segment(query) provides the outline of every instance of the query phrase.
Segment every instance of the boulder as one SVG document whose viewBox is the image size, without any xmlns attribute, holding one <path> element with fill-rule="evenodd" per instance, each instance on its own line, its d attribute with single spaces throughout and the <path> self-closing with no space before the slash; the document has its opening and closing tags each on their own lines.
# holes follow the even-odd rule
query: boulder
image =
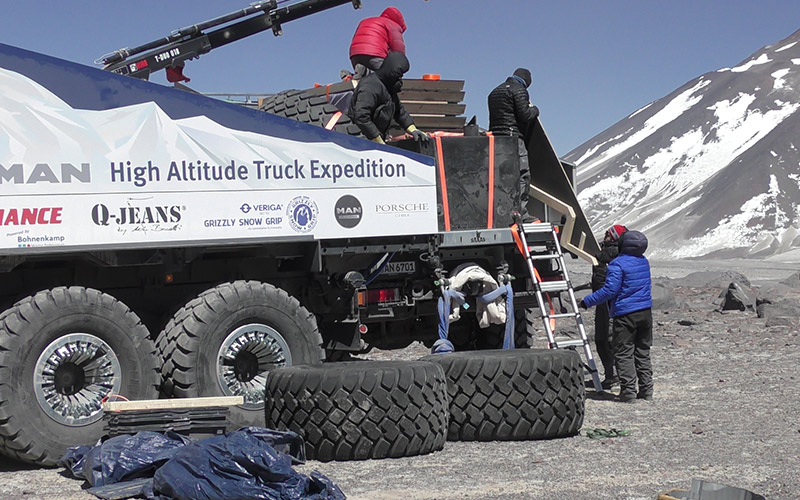
<svg viewBox="0 0 800 500">
<path fill-rule="evenodd" d="M 800 270 L 785 279 L 780 283 L 788 286 L 792 288 L 800 288 Z"/>
<path fill-rule="evenodd" d="M 784 318 L 792 318 L 792 319 L 800 317 L 800 304 L 798 301 L 789 299 L 781 299 L 773 301 L 766 299 L 767 300 L 762 299 L 757 306 L 756 311 L 759 318 L 768 318 L 766 319 L 783 317 Z"/>
<path fill-rule="evenodd" d="M 657 282 L 652 284 L 651 291 L 652 301 L 653 305 L 652 306 L 654 310 L 677 310 L 682 308 L 679 304 L 674 294 L 671 289 L 662 283 Z"/>
<path fill-rule="evenodd" d="M 720 294 L 720 309 L 724 311 L 727 310 L 735 310 L 744 311 L 748 310 L 755 311 L 756 307 L 756 300 L 755 295 L 749 287 L 745 287 L 735 282 L 731 282 Z"/>
</svg>

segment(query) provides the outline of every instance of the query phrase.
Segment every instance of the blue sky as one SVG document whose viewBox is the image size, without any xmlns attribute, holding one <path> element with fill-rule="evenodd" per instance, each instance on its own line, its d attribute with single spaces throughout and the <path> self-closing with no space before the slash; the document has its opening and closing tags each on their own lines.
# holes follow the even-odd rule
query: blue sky
<svg viewBox="0 0 800 500">
<path fill-rule="evenodd" d="M 562 156 L 632 112 L 705 72 L 735 65 L 763 46 L 777 42 L 800 28 L 800 3 L 795 0 L 566 0 L 557 2 L 528 0 L 363 0 L 363 9 L 355 10 L 348 4 L 286 24 L 281 38 L 266 32 L 218 49 L 186 65 L 191 87 L 203 92 L 228 92 L 267 93 L 337 81 L 340 68 L 349 67 L 348 46 L 359 19 L 377 14 L 390 5 L 403 11 L 409 28 L 405 36 L 411 67 L 409 78 L 436 72 L 446 79 L 465 79 L 467 116 L 477 115 L 480 125 L 487 126 L 486 94 L 520 65 L 533 71 L 532 100 L 540 108 L 542 122 L 558 153 Z M 247 1 L 226 0 L 108 1 L 1 0 L 4 21 L 0 42 L 91 65 L 100 55 L 122 47 L 132 47 L 167 35 L 173 30 L 249 6 Z M 154 76 L 153 82 L 165 82 L 163 76 Z"/>
</svg>

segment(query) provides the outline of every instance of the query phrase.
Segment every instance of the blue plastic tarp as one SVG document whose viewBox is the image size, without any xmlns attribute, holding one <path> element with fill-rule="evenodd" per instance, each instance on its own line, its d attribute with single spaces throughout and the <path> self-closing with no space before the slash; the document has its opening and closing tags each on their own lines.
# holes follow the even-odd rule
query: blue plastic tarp
<svg viewBox="0 0 800 500">
<path fill-rule="evenodd" d="M 216 436 L 195 442 L 174 433 L 141 432 L 137 434 L 112 438 L 94 447 L 75 447 L 67 451 L 60 464 L 68 468 L 74 477 L 86 479 L 93 487 L 89 491 L 102 498 L 121 498 L 139 495 L 153 500 L 184 499 L 232 500 L 245 498 L 275 500 L 345 500 L 345 496 L 338 487 L 325 476 L 315 471 L 309 476 L 298 473 L 291 466 L 296 463 L 303 463 L 305 459 L 303 441 L 296 433 L 275 431 L 257 427 L 248 427 L 222 436 Z M 151 481 L 140 481 L 144 477 L 152 477 Z"/>
</svg>

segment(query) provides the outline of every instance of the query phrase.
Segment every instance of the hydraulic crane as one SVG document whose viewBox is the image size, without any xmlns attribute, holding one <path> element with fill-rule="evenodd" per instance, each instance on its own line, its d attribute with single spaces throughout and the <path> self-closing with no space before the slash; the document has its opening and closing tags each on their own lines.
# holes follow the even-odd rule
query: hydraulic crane
<svg viewBox="0 0 800 500">
<path fill-rule="evenodd" d="M 252 3 L 249 7 L 200 23 L 188 26 L 174 31 L 170 35 L 136 47 L 119 49 L 98 59 L 95 63 L 104 65 L 103 70 L 147 80 L 152 72 L 166 69 L 168 82 L 189 81 L 182 72 L 186 60 L 193 59 L 214 49 L 270 29 L 275 36 L 282 35 L 282 24 L 350 2 L 356 10 L 361 7 L 361 0 L 307 0 L 285 6 L 278 6 L 290 0 L 269 0 Z M 218 28 L 211 31 L 205 31 L 212 28 Z"/>
</svg>

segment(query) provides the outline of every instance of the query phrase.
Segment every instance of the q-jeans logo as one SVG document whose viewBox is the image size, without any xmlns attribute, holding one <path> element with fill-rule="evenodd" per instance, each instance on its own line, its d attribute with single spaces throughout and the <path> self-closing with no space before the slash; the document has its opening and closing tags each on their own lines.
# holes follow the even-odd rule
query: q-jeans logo
<svg viewBox="0 0 800 500">
<path fill-rule="evenodd" d="M 92 209 L 91 214 L 93 222 L 97 225 L 102 226 L 118 225 L 141 224 L 157 224 L 176 223 L 181 221 L 182 213 L 186 207 L 176 205 L 150 206 L 131 206 L 119 207 L 112 209 L 103 204 L 96 204 Z"/>
</svg>

